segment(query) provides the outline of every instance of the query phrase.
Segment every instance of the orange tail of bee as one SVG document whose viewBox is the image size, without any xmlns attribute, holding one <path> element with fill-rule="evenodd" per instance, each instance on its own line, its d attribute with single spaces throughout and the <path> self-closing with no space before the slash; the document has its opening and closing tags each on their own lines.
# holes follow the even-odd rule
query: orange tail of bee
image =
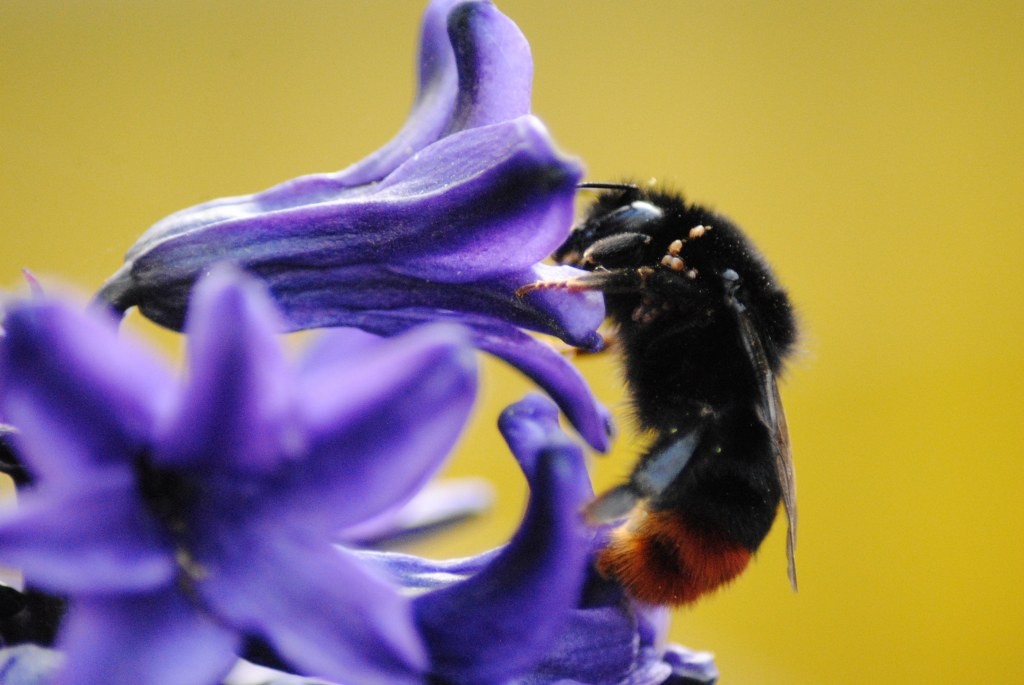
<svg viewBox="0 0 1024 685">
<path fill-rule="evenodd" d="M 638 601 L 654 604 L 689 604 L 738 576 L 746 567 L 752 557 L 749 549 L 697 531 L 671 511 L 653 512 L 638 509 L 626 524 L 614 532 L 608 545 L 599 555 L 597 566 L 603 574 L 617 578 Z"/>
</svg>

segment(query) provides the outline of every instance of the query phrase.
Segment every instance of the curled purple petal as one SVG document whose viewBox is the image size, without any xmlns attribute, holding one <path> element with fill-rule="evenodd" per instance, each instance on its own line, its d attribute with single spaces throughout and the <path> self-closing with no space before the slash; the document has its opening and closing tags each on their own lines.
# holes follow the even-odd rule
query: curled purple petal
<svg viewBox="0 0 1024 685">
<path fill-rule="evenodd" d="M 594 398 L 581 374 L 567 359 L 549 346 L 512 327 L 495 325 L 488 329 L 478 328 L 474 330 L 476 346 L 502 359 L 532 379 L 554 399 L 584 440 L 596 450 L 605 451 L 609 448 L 609 438 L 614 432 L 610 413 Z"/>
<path fill-rule="evenodd" d="M 572 452 L 578 448 L 559 427 L 557 409 L 546 397 L 530 394 L 522 400 L 507 407 L 499 417 L 498 428 L 531 485 L 535 476 L 539 460 L 549 451 L 557 449 Z M 578 481 L 577 485 L 580 489 L 583 497 L 590 497 L 593 493 L 587 477 Z"/>
<path fill-rule="evenodd" d="M 302 447 L 290 414 L 293 402 L 290 371 L 275 335 L 282 327 L 271 301 L 261 285 L 227 265 L 218 265 L 196 289 L 189 315 L 188 336 L 188 377 L 175 405 L 172 417 L 164 428 L 154 460 L 163 467 L 191 464 L 200 469 L 216 468 L 241 472 L 267 470 L 295 454 Z"/>
<path fill-rule="evenodd" d="M 417 95 L 408 119 L 394 138 L 366 158 L 339 172 L 334 180 L 338 187 L 356 187 L 380 180 L 410 156 L 441 137 L 448 128 L 456 105 L 459 83 L 455 54 L 448 33 L 448 17 L 452 8 L 464 0 L 433 0 L 426 8 L 421 24 Z"/>
<path fill-rule="evenodd" d="M 713 656 L 706 652 L 693 651 L 677 645 L 664 645 L 668 625 L 666 608 L 638 605 L 627 597 L 620 586 L 600 576 L 591 568 L 577 605 L 569 610 L 565 627 L 553 637 L 544 656 L 527 671 L 512 678 L 516 685 L 560 685 L 571 683 L 586 685 L 693 685 L 714 683 L 718 676 Z M 474 557 L 436 561 L 404 554 L 368 551 L 356 552 L 363 561 L 384 571 L 410 592 L 417 594 L 455 586 L 485 569 L 503 551 L 499 548 Z M 524 422 L 517 429 L 525 434 L 513 439 L 540 440 L 544 430 Z M 524 469 L 533 468 L 529 463 L 524 463 Z"/>
<path fill-rule="evenodd" d="M 541 288 L 520 297 L 530 308 L 543 312 L 547 315 L 546 325 L 537 326 L 528 321 L 521 321 L 512 316 L 504 317 L 509 321 L 521 327 L 553 335 L 576 347 L 592 352 L 601 351 L 605 339 L 596 331 L 603 322 L 605 314 L 603 295 L 595 291 L 573 292 L 558 288 L 545 289 Z M 550 281 L 555 282 L 568 280 L 578 272 L 575 268 L 539 263 L 526 273 L 509 277 L 509 282 L 499 284 L 517 291 L 522 287 L 534 282 Z"/>
<path fill-rule="evenodd" d="M 457 131 L 506 121 L 529 113 L 532 78 L 532 60 L 527 41 L 515 25 L 488 2 L 466 2 L 459 0 L 432 1 L 425 12 L 421 40 L 419 91 L 410 118 L 393 140 L 367 158 L 337 174 L 347 186 L 354 186 L 380 180 L 397 167 L 399 163 L 432 142 Z"/>
<path fill-rule="evenodd" d="M 235 655 L 239 640 L 235 633 L 197 611 L 189 599 L 174 588 L 162 592 L 116 596 L 80 597 L 72 606 L 59 642 L 68 657 L 59 682 L 63 685 L 94 685 L 98 683 L 131 683 L 135 685 L 190 685 L 215 682 L 226 673 L 237 659 Z"/>
<path fill-rule="evenodd" d="M 83 470 L 104 463 L 122 462 L 144 445 L 160 411 L 169 402 L 173 386 L 169 372 L 155 358 L 128 340 L 117 338 L 114 322 L 106 317 L 94 316 L 65 303 L 46 299 L 36 299 L 16 304 L 7 314 L 4 324 L 6 333 L 0 346 L 0 382 L 4 386 L 0 414 L 19 429 L 12 438 L 31 470 L 44 479 L 77 483 Z"/>
<path fill-rule="evenodd" d="M 532 85 L 533 64 L 528 42 L 515 24 L 488 2 L 475 2 L 458 5 L 449 15 L 448 29 L 457 60 L 459 83 L 457 105 L 447 132 L 489 125 L 529 113 Z"/>
<path fill-rule="evenodd" d="M 530 482 L 532 495 L 522 526 L 505 549 L 477 574 L 462 582 L 417 597 L 414 603 L 417 621 L 430 651 L 433 672 L 442 679 L 463 683 L 495 683 L 523 673 L 541 659 L 565 625 L 569 611 L 578 601 L 590 545 L 590 534 L 577 512 L 591 492 L 580 449 L 564 438 L 555 442 L 515 440 L 513 445 Z M 532 395 L 506 414 L 502 425 L 514 426 L 523 419 L 556 426 L 557 410 L 547 399 Z"/>
</svg>

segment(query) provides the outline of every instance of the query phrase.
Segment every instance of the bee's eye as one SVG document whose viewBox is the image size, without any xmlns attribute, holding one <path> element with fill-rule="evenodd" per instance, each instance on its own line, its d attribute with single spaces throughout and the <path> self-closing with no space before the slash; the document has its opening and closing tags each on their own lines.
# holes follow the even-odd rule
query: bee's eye
<svg viewBox="0 0 1024 685">
<path fill-rule="evenodd" d="M 660 208 L 646 201 L 634 201 L 628 205 L 620 207 L 601 219 L 600 229 L 603 235 L 620 232 L 638 230 L 642 225 L 660 219 L 664 213 Z"/>
<path fill-rule="evenodd" d="M 655 205 L 645 201 L 634 201 L 629 205 L 629 209 L 633 210 L 637 214 L 643 216 L 645 220 L 659 218 L 663 215 L 663 211 Z"/>
</svg>

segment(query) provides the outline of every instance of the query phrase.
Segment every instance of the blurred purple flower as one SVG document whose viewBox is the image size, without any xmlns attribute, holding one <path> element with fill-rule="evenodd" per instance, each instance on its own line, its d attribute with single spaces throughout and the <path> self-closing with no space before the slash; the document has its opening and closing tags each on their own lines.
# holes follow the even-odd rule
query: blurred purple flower
<svg viewBox="0 0 1024 685">
<path fill-rule="evenodd" d="M 34 586 L 71 597 L 71 606 L 58 640 L 68 659 L 62 683 L 210 683 L 231 667 L 244 636 L 257 636 L 301 668 L 348 683 L 420 683 L 429 661 L 413 606 L 387 578 L 332 542 L 338 530 L 366 520 L 412 495 L 438 467 L 459 434 L 475 395 L 475 367 L 459 329 L 433 325 L 386 341 L 356 332 L 346 350 L 339 337 L 331 354 L 312 355 L 294 370 L 284 357 L 274 333 L 282 327 L 261 285 L 231 269 L 219 266 L 197 286 L 189 316 L 189 366 L 181 385 L 144 350 L 117 335 L 113 323 L 44 297 L 10 308 L 0 349 L 0 411 L 18 428 L 13 445 L 33 473 L 37 486 L 23 493 L 17 509 L 0 518 L 0 560 L 21 568 Z"/>
<path fill-rule="evenodd" d="M 532 395 L 505 410 L 499 423 L 508 445 L 521 466 L 531 490 L 528 508 L 520 527 L 507 545 L 471 558 L 438 562 L 403 554 L 369 551 L 352 552 L 361 560 L 401 586 L 412 599 L 415 622 L 428 650 L 430 666 L 422 682 L 479 685 L 503 684 L 532 670 L 565 628 L 582 589 L 590 559 L 593 533 L 585 524 L 579 511 L 592 494 L 582 450 L 558 428 L 556 407 L 546 397 Z"/>
<path fill-rule="evenodd" d="M 608 448 L 608 414 L 597 405 L 577 371 L 551 348 L 522 332 L 521 327 L 553 335 L 575 346 L 596 350 L 602 343 L 596 331 L 605 313 L 599 293 L 570 293 L 563 289 L 539 289 L 518 297 L 516 289 L 539 280 L 565 280 L 572 269 L 540 264 L 565 239 L 572 224 L 575 187 L 583 172 L 576 161 L 558 153 L 543 124 L 529 113 L 533 64 L 528 43 L 514 23 L 487 1 L 434 0 L 427 8 L 422 27 L 418 94 L 408 121 L 392 141 L 362 161 L 338 172 L 303 176 L 256 194 L 215 200 L 175 213 L 152 226 L 127 253 L 125 265 L 102 287 L 98 297 L 120 312 L 134 306 L 157 323 L 180 330 L 193 282 L 215 262 L 230 261 L 265 280 L 290 330 L 349 325 L 387 336 L 428 321 L 452 320 L 471 328 L 476 346 L 511 363 L 549 392 L 590 445 L 602 450 Z"/>
<path fill-rule="evenodd" d="M 709 655 L 663 645 L 668 622 L 665 608 L 639 606 L 627 598 L 617 584 L 595 575 L 589 560 L 600 539 L 582 523 L 578 510 L 592 496 L 581 450 L 558 429 L 556 408 L 544 397 L 532 396 L 505 410 L 500 426 L 531 487 L 531 499 L 524 521 L 508 545 L 469 559 L 438 562 L 401 554 L 373 552 L 345 552 L 381 578 L 388 578 L 411 596 L 412 620 L 428 655 L 419 672 L 405 672 L 403 680 L 390 673 L 388 682 L 456 682 L 467 685 L 502 682 L 521 685 L 561 684 L 606 685 L 678 685 L 714 682 L 717 675 Z M 25 655 L 15 649 L 9 658 L 18 658 L 17 678 L 0 673 L 0 684 L 43 683 L 30 678 L 51 674 L 56 664 L 54 653 L 37 650 Z M 301 569 L 309 560 L 305 554 L 287 560 L 276 570 L 289 580 L 309 577 Z M 186 581 L 205 605 L 217 609 L 217 600 L 203 578 L 192 578 Z M 327 357 L 312 353 L 307 359 L 309 369 L 331 366 L 334 349 Z M 259 545 L 238 548 L 239 556 L 257 564 L 261 549 Z M 301 610 L 322 618 L 323 610 L 313 597 L 301 603 Z M 275 644 L 294 668 L 307 673 L 309 665 Z M 349 351 L 366 358 L 359 350 L 374 343 L 356 335 Z M 276 684 L 322 683 L 326 681 L 283 676 Z M 289 618 L 290 612 L 269 595 L 258 598 Z M 186 682 L 205 682 L 201 674 L 189 668 Z M 245 591 L 222 587 L 215 590 L 232 595 Z M 253 542 L 250 536 L 240 536 L 237 543 Z M 289 599 L 300 600 L 297 589 L 289 593 Z M 263 617 L 268 621 L 278 620 L 273 612 Z M 242 599 L 255 607 L 255 596 Z M 311 629 L 325 628 L 311 619 Z M 102 601 L 97 601 L 96 612 L 103 613 Z M 256 507 L 238 514 L 251 516 Z M 0 551 L 4 537 L 0 526 Z"/>
</svg>

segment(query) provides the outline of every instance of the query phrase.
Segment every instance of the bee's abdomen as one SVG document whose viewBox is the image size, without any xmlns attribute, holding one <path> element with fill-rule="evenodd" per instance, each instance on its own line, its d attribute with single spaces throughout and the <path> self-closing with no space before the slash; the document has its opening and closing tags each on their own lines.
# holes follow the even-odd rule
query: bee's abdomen
<svg viewBox="0 0 1024 685">
<path fill-rule="evenodd" d="M 614 531 L 607 547 L 600 553 L 597 564 L 601 573 L 615 578 L 638 600 L 646 603 L 679 605 L 692 603 L 700 597 L 731 581 L 745 569 L 751 558 L 752 550 L 718 536 L 703 533 L 688 525 L 676 512 L 668 511 L 653 512 L 638 508 L 627 524 Z"/>
</svg>

